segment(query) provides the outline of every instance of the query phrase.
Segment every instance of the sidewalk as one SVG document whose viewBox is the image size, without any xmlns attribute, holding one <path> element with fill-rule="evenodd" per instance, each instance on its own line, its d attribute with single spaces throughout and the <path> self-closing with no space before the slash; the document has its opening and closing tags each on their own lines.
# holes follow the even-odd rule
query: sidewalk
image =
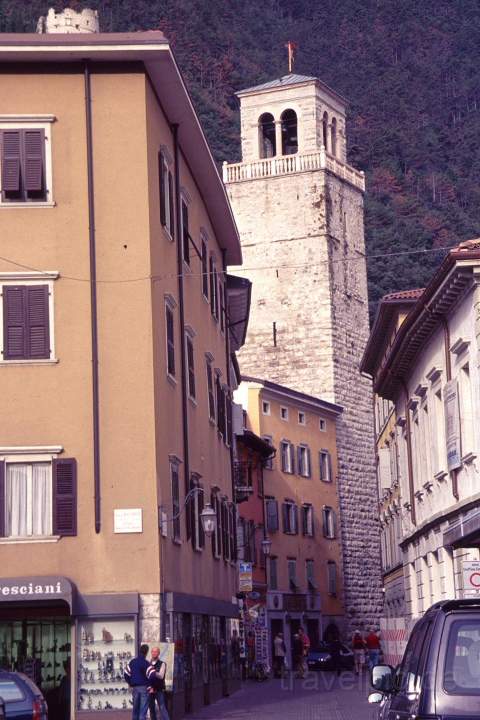
<svg viewBox="0 0 480 720">
<path fill-rule="evenodd" d="M 366 699 L 370 690 L 367 676 L 359 678 L 351 673 L 345 673 L 338 679 L 333 673 L 312 673 L 304 680 L 271 680 L 261 683 L 250 681 L 245 682 L 241 690 L 233 695 L 205 708 L 193 715 L 189 716 L 191 720 L 356 720 L 372 720 L 375 716 L 375 706 L 370 706 Z"/>
</svg>

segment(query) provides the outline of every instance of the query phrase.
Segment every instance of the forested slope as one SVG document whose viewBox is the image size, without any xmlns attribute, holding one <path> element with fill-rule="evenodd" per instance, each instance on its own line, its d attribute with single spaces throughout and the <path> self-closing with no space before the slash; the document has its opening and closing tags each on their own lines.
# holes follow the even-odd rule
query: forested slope
<svg viewBox="0 0 480 720">
<path fill-rule="evenodd" d="M 285 43 L 289 38 L 299 43 L 295 72 L 318 76 L 349 99 L 349 161 L 367 173 L 366 223 L 371 305 L 385 292 L 425 284 L 443 253 L 405 254 L 414 249 L 440 248 L 480 234 L 480 4 L 475 0 L 266 0 L 71 0 L 70 7 L 98 7 L 102 31 L 162 29 L 172 42 L 218 162 L 239 160 L 239 116 L 234 91 L 287 73 Z M 37 18 L 48 11 L 48 0 L 0 0 L 0 32 L 34 31 Z M 65 4 L 52 2 L 57 9 Z"/>
</svg>

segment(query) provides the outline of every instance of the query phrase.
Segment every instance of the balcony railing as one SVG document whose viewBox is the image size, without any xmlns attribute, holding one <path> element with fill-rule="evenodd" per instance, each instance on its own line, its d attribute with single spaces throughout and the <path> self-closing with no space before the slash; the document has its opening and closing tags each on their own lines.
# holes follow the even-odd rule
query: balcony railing
<svg viewBox="0 0 480 720">
<path fill-rule="evenodd" d="M 365 187 L 365 178 L 364 173 L 342 162 L 337 158 L 329 154 L 323 148 L 313 153 L 297 154 L 266 158 L 244 163 L 223 164 L 223 179 L 226 184 L 271 177 L 325 169 L 364 191 Z"/>
<path fill-rule="evenodd" d="M 249 495 L 253 494 L 253 470 L 252 463 L 241 461 L 235 461 L 233 469 L 234 477 L 234 483 L 236 499 L 237 503 L 248 499 Z"/>
</svg>

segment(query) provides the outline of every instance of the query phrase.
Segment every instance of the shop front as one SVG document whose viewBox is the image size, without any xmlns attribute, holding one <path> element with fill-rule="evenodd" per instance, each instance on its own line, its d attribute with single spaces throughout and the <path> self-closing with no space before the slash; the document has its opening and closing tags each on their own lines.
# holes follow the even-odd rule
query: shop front
<svg viewBox="0 0 480 720">
<path fill-rule="evenodd" d="M 94 720 L 96 714 L 107 710 L 125 717 L 131 710 L 131 694 L 123 679 L 123 669 L 128 660 L 136 654 L 139 607 L 139 596 L 135 594 L 81 594 L 68 578 L 56 576 L 5 578 L 0 580 L 0 668 L 24 672 L 40 687 L 47 701 L 50 720 L 67 720 L 71 717 L 87 717 Z"/>
<path fill-rule="evenodd" d="M 292 669 L 294 665 L 293 650 L 293 639 L 301 626 L 308 636 L 312 647 L 316 647 L 322 637 L 324 619 L 321 612 L 320 595 L 316 592 L 304 593 L 283 593 L 279 591 L 269 591 L 267 595 L 268 618 L 270 641 L 270 649 L 273 654 L 273 642 L 277 632 L 282 632 L 287 650 L 287 666 Z"/>
<path fill-rule="evenodd" d="M 173 641 L 175 646 L 174 686 L 171 710 L 173 718 L 181 717 L 185 714 L 196 710 L 234 692 L 240 685 L 240 657 L 238 608 L 235 604 L 211 598 L 168 592 L 165 596 L 165 606 L 166 610 L 165 627 L 166 639 Z"/>
</svg>

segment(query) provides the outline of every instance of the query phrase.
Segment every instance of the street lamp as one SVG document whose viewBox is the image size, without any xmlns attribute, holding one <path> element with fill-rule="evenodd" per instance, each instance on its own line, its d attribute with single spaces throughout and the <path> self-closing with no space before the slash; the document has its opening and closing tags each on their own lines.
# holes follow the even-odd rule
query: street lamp
<svg viewBox="0 0 480 720">
<path fill-rule="evenodd" d="M 268 538 L 264 538 L 261 543 L 263 555 L 265 556 L 269 556 L 271 551 L 272 541 Z"/>
<path fill-rule="evenodd" d="M 217 524 L 217 516 L 215 511 L 211 504 L 207 503 L 200 514 L 200 516 L 204 532 L 207 537 L 211 537 L 216 530 Z M 197 490 L 202 490 L 201 488 L 197 488 Z"/>
</svg>

